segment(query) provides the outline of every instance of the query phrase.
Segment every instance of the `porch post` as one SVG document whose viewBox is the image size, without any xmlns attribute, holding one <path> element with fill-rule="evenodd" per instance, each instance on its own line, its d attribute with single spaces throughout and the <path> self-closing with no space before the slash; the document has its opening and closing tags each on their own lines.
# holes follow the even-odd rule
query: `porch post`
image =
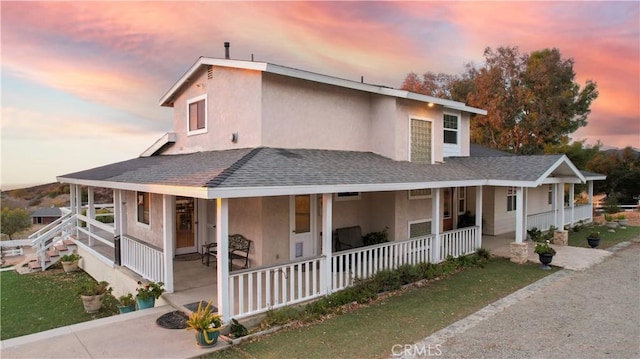
<svg viewBox="0 0 640 359">
<path fill-rule="evenodd" d="M 75 200 L 76 207 L 75 211 L 77 215 L 81 215 L 82 213 L 82 198 L 81 194 L 82 190 L 80 185 L 76 185 L 75 188 L 75 192 L 76 202 Z M 76 219 L 76 239 L 79 239 L 79 234 L 80 220 Z"/>
<path fill-rule="evenodd" d="M 74 184 L 70 184 L 69 186 L 70 190 L 69 195 L 70 193 L 70 210 L 72 214 L 76 214 L 76 202 L 75 191 L 76 185 Z"/>
<path fill-rule="evenodd" d="M 572 182 L 569 186 L 569 196 L 570 216 L 570 226 L 572 226 L 575 222 L 575 201 L 574 194 L 575 186 Z"/>
<path fill-rule="evenodd" d="M 475 223 L 476 227 L 478 227 L 477 231 L 476 248 L 482 248 L 482 234 L 483 230 L 482 225 L 482 202 L 483 186 L 476 186 L 475 194 L 476 196 L 476 203 L 475 214 L 476 212 Z"/>
<path fill-rule="evenodd" d="M 89 186 L 88 188 L 87 186 L 88 198 L 88 203 L 87 207 L 86 216 L 90 219 L 96 219 L 95 214 L 94 191 L 94 187 Z M 87 229 L 90 234 L 93 233 L 92 229 L 92 225 L 90 221 L 87 221 Z M 93 237 L 89 234 L 88 243 L 89 247 L 93 246 Z"/>
<path fill-rule="evenodd" d="M 164 194 L 163 197 L 163 250 L 164 282 L 167 293 L 173 293 L 174 291 L 173 269 L 174 247 L 175 219 L 175 196 L 168 195 Z"/>
<path fill-rule="evenodd" d="M 515 243 L 523 243 L 524 235 L 524 202 L 523 187 L 516 187 L 516 234 Z"/>
<path fill-rule="evenodd" d="M 593 221 L 594 206 L 593 195 L 593 181 L 587 181 L 588 189 L 588 203 L 590 207 L 590 210 L 591 216 L 590 220 Z"/>
<path fill-rule="evenodd" d="M 333 195 L 330 193 L 323 193 L 322 196 L 322 254 L 324 256 L 324 260 L 320 275 L 320 282 L 322 294 L 329 295 L 332 291 L 332 272 L 331 268 L 332 264 L 332 205 Z"/>
<path fill-rule="evenodd" d="M 216 233 L 218 250 L 217 261 L 217 297 L 218 311 L 223 317 L 225 323 L 230 321 L 232 312 L 231 305 L 233 305 L 233 293 L 229 293 L 229 260 L 228 251 L 229 247 L 228 232 L 228 198 L 216 198 L 216 216 L 217 220 Z"/>
<path fill-rule="evenodd" d="M 528 187 L 523 189 L 523 235 L 526 240 L 527 236 L 526 238 L 526 232 L 528 228 L 528 204 L 529 200 L 528 195 L 529 189 Z"/>
<path fill-rule="evenodd" d="M 440 204 L 441 192 L 440 188 L 436 188 L 432 190 L 432 232 L 434 235 L 433 241 L 432 256 L 432 263 L 439 263 L 441 260 L 441 242 L 440 233 L 441 229 L 440 222 Z"/>
<path fill-rule="evenodd" d="M 556 218 L 556 227 L 560 230 L 564 230 L 564 184 L 559 182 L 556 186 L 556 206 L 558 210 Z"/>
</svg>

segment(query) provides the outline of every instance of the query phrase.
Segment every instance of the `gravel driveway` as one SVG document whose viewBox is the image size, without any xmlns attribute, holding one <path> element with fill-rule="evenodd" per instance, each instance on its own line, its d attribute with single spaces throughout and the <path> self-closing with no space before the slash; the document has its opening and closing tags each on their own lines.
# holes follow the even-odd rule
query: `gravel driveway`
<svg viewBox="0 0 640 359">
<path fill-rule="evenodd" d="M 637 240 L 626 247 L 617 251 L 603 262 L 581 272 L 563 271 L 554 274 L 552 280 L 540 290 L 515 303 L 498 313 L 478 322 L 467 330 L 457 333 L 447 340 L 437 342 L 431 337 L 415 345 L 429 343 L 430 351 L 423 350 L 408 356 L 451 358 L 640 358 L 640 244 Z"/>
</svg>

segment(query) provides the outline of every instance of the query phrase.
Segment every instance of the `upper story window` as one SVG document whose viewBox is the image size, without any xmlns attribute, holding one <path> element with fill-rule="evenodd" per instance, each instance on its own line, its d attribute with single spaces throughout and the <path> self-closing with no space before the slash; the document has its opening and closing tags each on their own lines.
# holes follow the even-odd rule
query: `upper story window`
<svg viewBox="0 0 640 359">
<path fill-rule="evenodd" d="M 137 222 L 143 224 L 150 225 L 150 196 L 148 192 L 136 192 L 137 201 L 136 199 L 137 207 L 136 205 L 137 211 Z"/>
<path fill-rule="evenodd" d="M 514 187 L 508 187 L 507 192 L 507 211 L 510 212 L 516 210 L 516 188 Z"/>
<path fill-rule="evenodd" d="M 448 114 L 444 114 L 444 143 L 449 144 L 458 144 L 459 124 L 459 117 L 455 115 Z"/>
<path fill-rule="evenodd" d="M 206 99 L 206 95 L 203 95 L 187 100 L 187 127 L 187 135 L 194 135 L 208 132 L 207 131 L 207 122 Z"/>
<path fill-rule="evenodd" d="M 432 164 L 432 124 L 430 121 L 415 119 L 411 119 L 410 160 L 412 162 Z"/>
</svg>

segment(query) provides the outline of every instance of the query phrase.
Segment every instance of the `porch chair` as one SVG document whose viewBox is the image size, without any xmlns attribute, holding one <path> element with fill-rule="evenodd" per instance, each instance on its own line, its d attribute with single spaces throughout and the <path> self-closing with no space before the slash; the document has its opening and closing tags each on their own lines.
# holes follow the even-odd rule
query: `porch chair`
<svg viewBox="0 0 640 359">
<path fill-rule="evenodd" d="M 361 226 L 352 226 L 350 227 L 340 228 L 336 229 L 335 250 L 340 251 L 364 246 L 363 238 L 361 232 Z"/>
<path fill-rule="evenodd" d="M 231 270 L 234 260 L 240 260 L 244 262 L 241 268 L 245 269 L 249 268 L 249 253 L 251 245 L 251 240 L 246 239 L 242 234 L 233 234 L 229 236 L 229 269 Z M 204 246 L 202 260 L 204 265 L 206 257 L 206 265 L 210 266 L 210 256 L 217 257 L 218 252 L 217 247 L 217 243 L 210 243 Z"/>
</svg>

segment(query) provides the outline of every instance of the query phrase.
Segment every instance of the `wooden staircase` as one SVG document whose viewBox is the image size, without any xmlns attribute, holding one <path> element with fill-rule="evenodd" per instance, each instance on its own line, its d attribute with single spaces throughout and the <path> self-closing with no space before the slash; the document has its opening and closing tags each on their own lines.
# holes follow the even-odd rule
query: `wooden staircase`
<svg viewBox="0 0 640 359">
<path fill-rule="evenodd" d="M 67 254 L 75 253 L 77 246 L 73 240 L 68 239 L 64 239 L 57 242 L 46 251 L 45 258 L 45 269 L 58 262 L 61 257 Z M 42 271 L 42 267 L 41 262 L 39 258 L 35 258 L 25 263 L 30 272 Z"/>
</svg>

